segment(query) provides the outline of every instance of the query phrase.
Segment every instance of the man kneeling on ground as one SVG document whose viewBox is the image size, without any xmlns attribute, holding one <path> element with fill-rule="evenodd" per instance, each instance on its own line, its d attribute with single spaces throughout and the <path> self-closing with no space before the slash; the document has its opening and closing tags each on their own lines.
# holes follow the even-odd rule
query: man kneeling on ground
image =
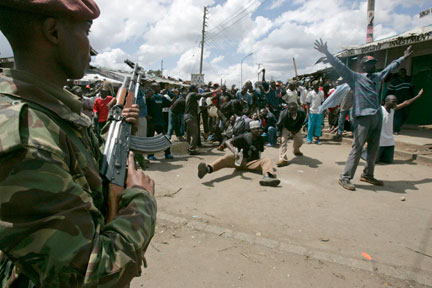
<svg viewBox="0 0 432 288">
<path fill-rule="evenodd" d="M 219 170 L 223 168 L 237 168 L 243 170 L 261 171 L 264 177 L 260 181 L 260 185 L 265 186 L 270 186 L 275 187 L 279 185 L 280 181 L 274 173 L 272 161 L 268 158 L 260 159 L 260 153 L 264 151 L 264 141 L 261 136 L 260 125 L 259 121 L 251 121 L 249 124 L 250 128 L 250 132 L 238 136 L 229 140 L 225 144 L 234 155 L 226 155 L 223 157 L 219 158 L 211 164 L 201 163 L 198 166 L 198 176 L 201 180 L 207 173 L 211 173 Z M 239 161 L 241 158 L 242 152 L 244 156 L 240 164 Z"/>
</svg>

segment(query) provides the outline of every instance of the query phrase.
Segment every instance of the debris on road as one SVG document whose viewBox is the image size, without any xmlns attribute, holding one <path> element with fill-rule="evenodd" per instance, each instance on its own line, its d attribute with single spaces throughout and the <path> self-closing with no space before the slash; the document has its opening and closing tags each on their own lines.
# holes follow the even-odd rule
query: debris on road
<svg viewBox="0 0 432 288">
<path fill-rule="evenodd" d="M 368 254 L 364 252 L 363 251 L 362 255 L 364 258 L 370 261 L 372 261 L 372 257 Z"/>
</svg>

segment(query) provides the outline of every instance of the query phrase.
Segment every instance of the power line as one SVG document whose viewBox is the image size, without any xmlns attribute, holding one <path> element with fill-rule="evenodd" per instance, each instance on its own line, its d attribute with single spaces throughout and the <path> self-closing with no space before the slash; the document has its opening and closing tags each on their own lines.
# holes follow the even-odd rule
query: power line
<svg viewBox="0 0 432 288">
<path fill-rule="evenodd" d="M 224 26 L 229 22 L 233 20 L 235 18 L 242 14 L 246 11 L 254 4 L 256 4 L 256 1 L 254 0 L 245 8 L 239 10 L 229 17 L 228 17 L 213 28 L 208 31 L 211 32 L 212 32 L 218 29 L 223 27 Z M 259 4 L 259 1 L 258 2 Z M 227 23 L 224 23 L 225 22 Z"/>
<path fill-rule="evenodd" d="M 217 32 L 214 34 L 210 35 L 209 39 L 210 38 L 215 39 L 215 37 L 229 28 L 233 25 L 237 23 L 243 19 L 245 17 L 252 11 L 250 11 L 238 19 L 221 30 Z M 257 8 L 258 8 L 270 0 L 266 0 L 261 3 L 260 4 Z"/>
</svg>

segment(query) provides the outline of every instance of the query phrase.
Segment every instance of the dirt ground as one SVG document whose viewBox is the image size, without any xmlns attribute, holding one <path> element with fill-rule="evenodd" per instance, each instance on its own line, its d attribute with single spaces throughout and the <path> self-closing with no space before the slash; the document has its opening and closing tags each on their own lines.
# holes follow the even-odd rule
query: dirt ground
<svg viewBox="0 0 432 288">
<path fill-rule="evenodd" d="M 377 187 L 358 181 L 362 168 L 362 162 L 353 181 L 358 191 L 347 191 L 337 184 L 338 175 L 342 172 L 350 147 L 346 144 L 325 141 L 323 145 L 303 145 L 302 150 L 306 156 L 296 157 L 290 154 L 290 166 L 276 169 L 281 182 L 280 188 L 259 187 L 260 174 L 226 169 L 208 175 L 203 179 L 197 178 L 197 165 L 201 162 L 209 163 L 225 153 L 210 147 L 201 149 L 202 155 L 191 157 L 178 155 L 174 161 L 152 161 L 147 171 L 157 183 L 158 223 L 156 234 L 146 255 L 149 266 L 140 277 L 133 281 L 132 287 L 432 287 L 432 167 L 417 164 L 409 160 L 397 159 L 393 165 L 377 165 L 375 176 L 385 181 L 385 186 Z M 278 158 L 278 148 L 267 148 L 263 155 L 272 159 L 276 165 Z"/>
</svg>

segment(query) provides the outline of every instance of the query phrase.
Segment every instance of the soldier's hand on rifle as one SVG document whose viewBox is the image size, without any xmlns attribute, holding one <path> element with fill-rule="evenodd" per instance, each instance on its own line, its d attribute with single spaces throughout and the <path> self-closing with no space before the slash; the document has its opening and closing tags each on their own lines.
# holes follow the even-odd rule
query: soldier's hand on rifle
<svg viewBox="0 0 432 288">
<path fill-rule="evenodd" d="M 132 107 L 128 108 L 124 108 L 122 112 L 122 116 L 125 117 L 125 121 L 131 123 L 135 126 L 138 126 L 138 121 L 140 109 L 138 104 L 133 104 Z"/>
<path fill-rule="evenodd" d="M 136 187 L 144 189 L 151 195 L 154 196 L 155 192 L 155 182 L 147 175 L 141 170 L 137 170 L 135 164 L 134 153 L 130 151 L 128 159 L 128 173 L 126 183 L 126 188 L 131 188 Z"/>
</svg>

